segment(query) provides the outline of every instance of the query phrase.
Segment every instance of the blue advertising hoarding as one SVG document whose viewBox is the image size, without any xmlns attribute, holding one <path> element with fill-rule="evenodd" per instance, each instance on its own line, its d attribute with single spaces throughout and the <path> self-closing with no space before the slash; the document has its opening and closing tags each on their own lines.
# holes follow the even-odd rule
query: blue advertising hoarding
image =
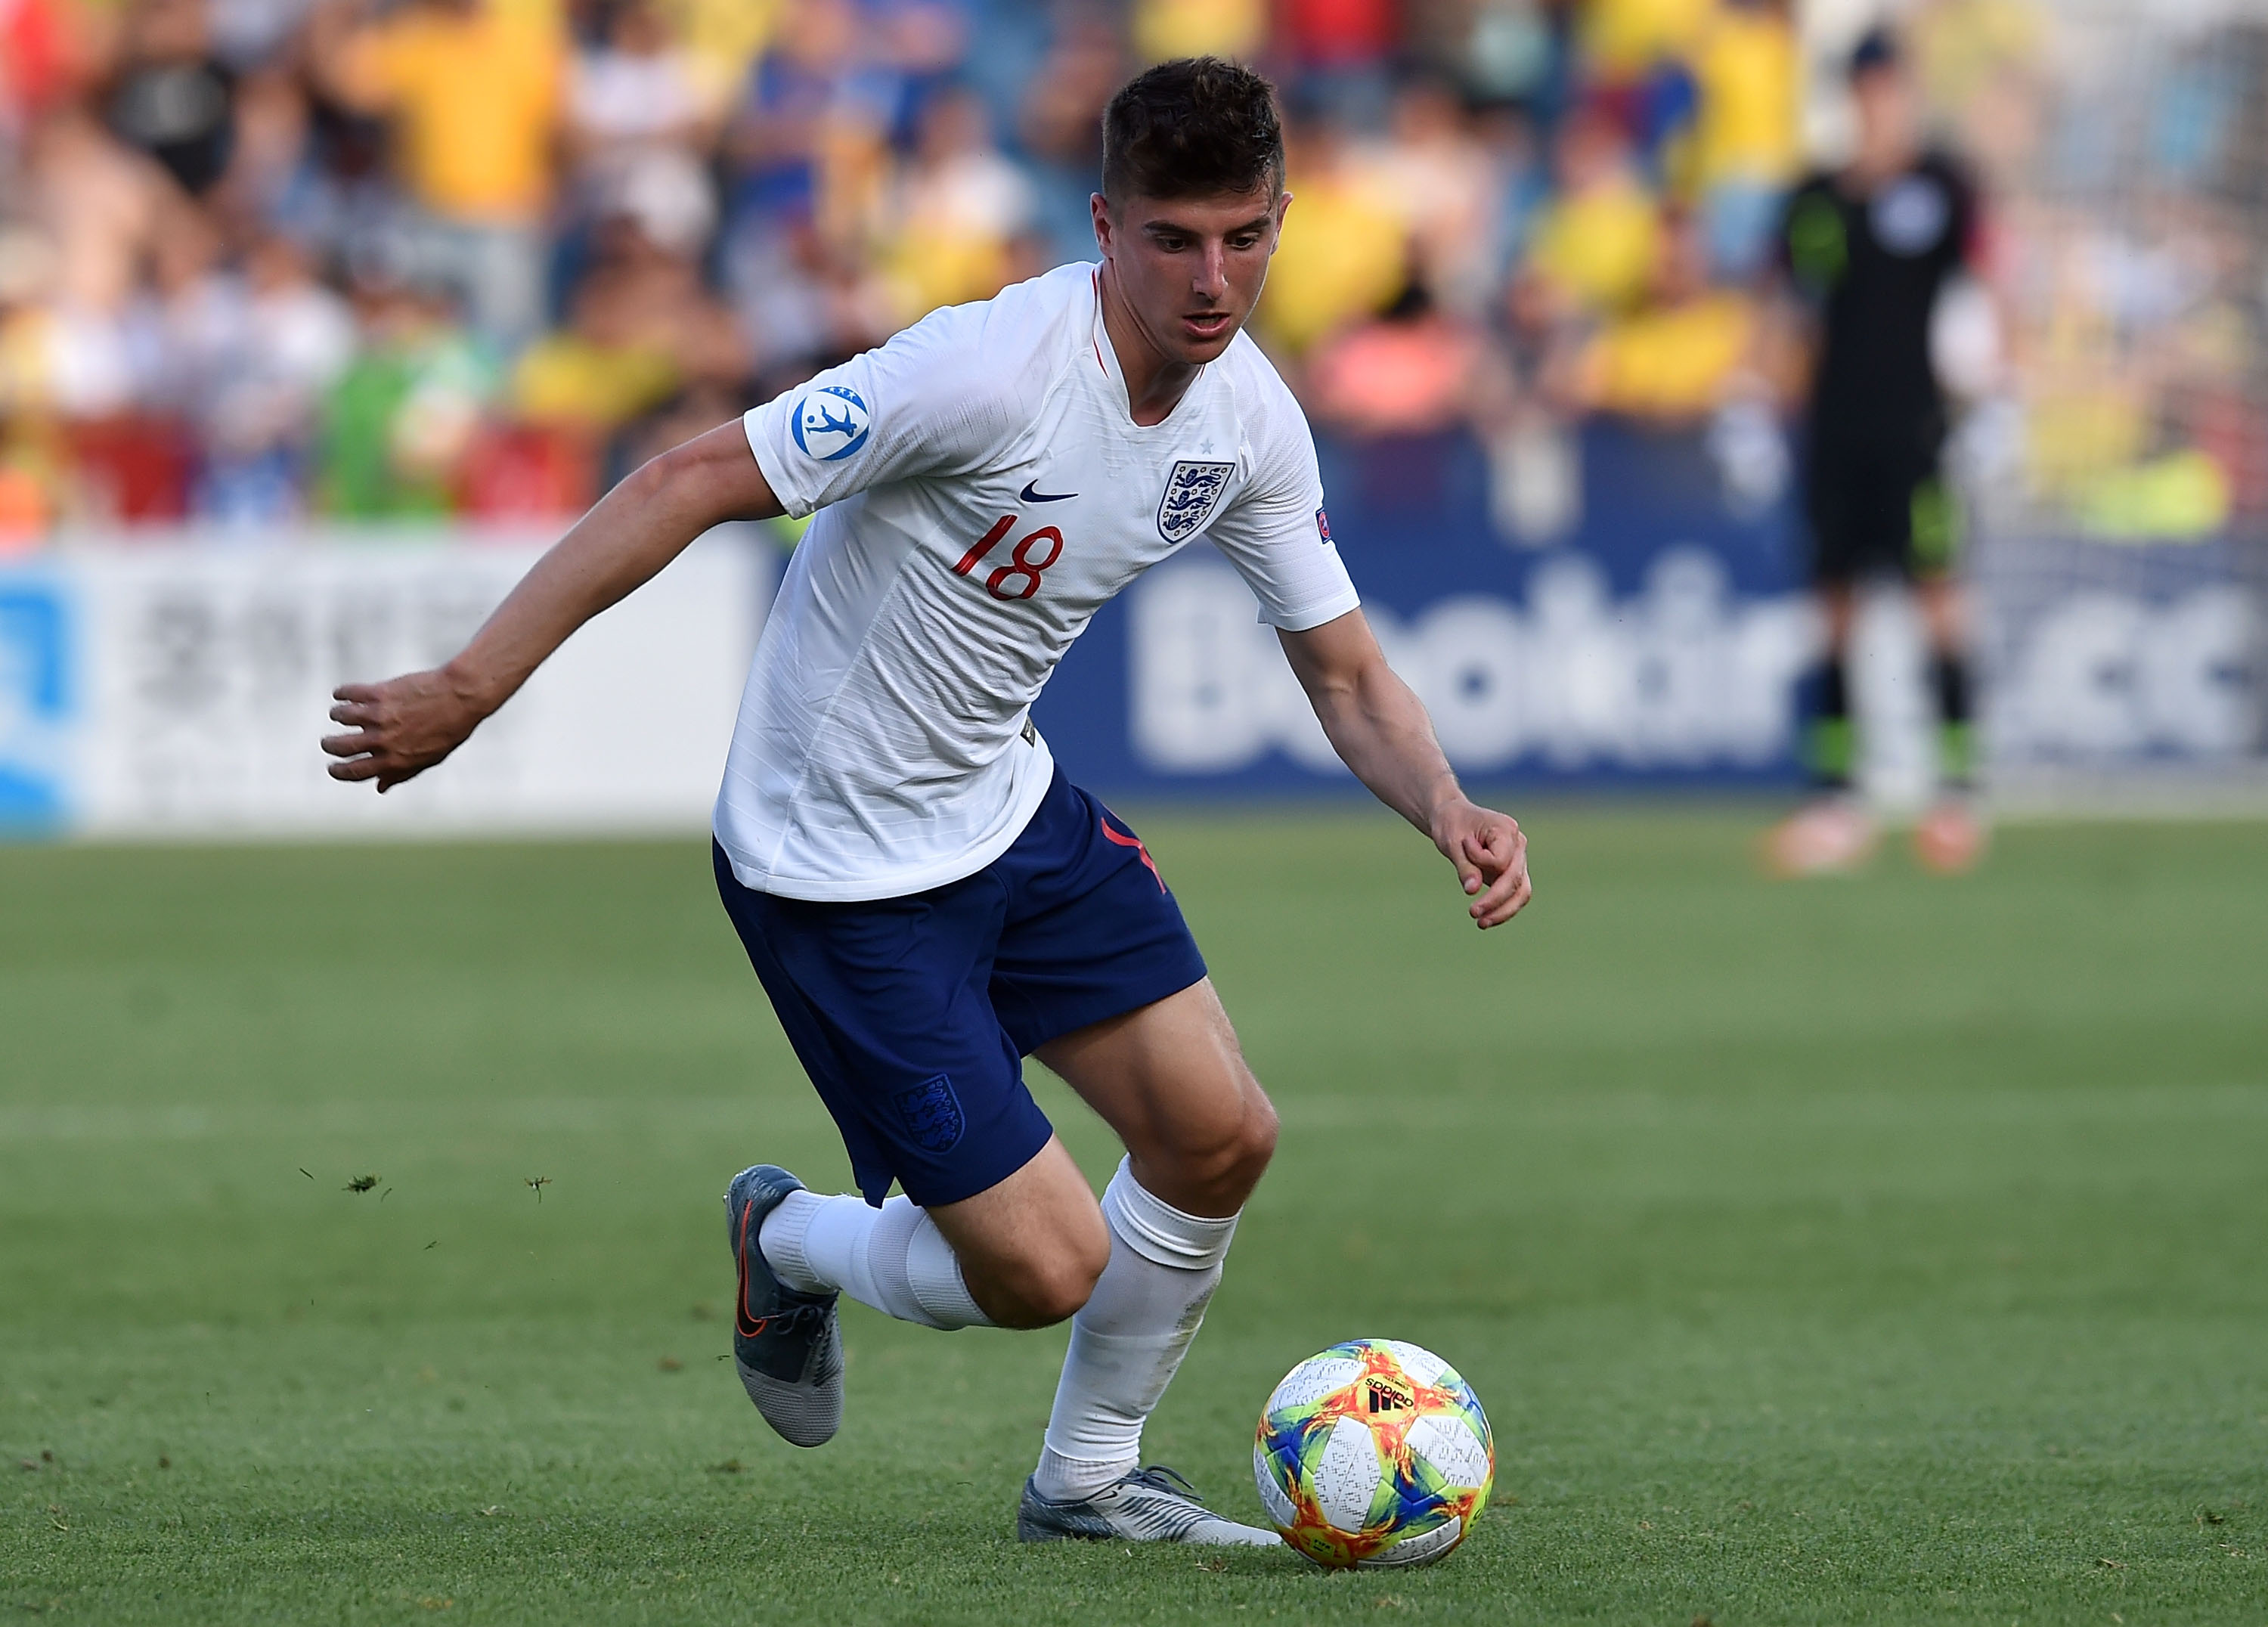
<svg viewBox="0 0 2268 1627">
<path fill-rule="evenodd" d="M 1795 780 L 1794 688 L 1811 642 L 1785 474 L 1760 502 L 1742 502 L 1727 480 L 1725 449 L 1700 434 L 1656 433 L 1600 422 L 1580 437 L 1580 501 L 1571 524 L 1543 547 L 1511 539 L 1493 520 L 1489 453 L 1467 434 L 1322 445 L 1330 527 L 1395 665 L 1426 700 L 1452 761 L 1467 775 L 1589 784 L 1778 784 Z M 1097 616 L 1035 707 L 1035 718 L 1069 771 L 1101 789 L 1138 793 L 1274 793 L 1347 783 L 1242 585 L 1219 555 L 1198 544 L 1158 567 Z"/>
<path fill-rule="evenodd" d="M 42 571 L 19 571 L 0 577 L 0 835 L 37 835 L 58 829 L 69 813 L 67 760 L 76 703 L 70 607 L 63 583 Z"/>
</svg>

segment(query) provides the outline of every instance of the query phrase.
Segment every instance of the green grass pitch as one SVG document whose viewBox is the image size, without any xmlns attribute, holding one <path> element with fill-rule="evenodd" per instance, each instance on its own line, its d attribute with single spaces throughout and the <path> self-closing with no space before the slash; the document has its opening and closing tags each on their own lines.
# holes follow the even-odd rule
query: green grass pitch
<svg viewBox="0 0 2268 1627">
<path fill-rule="evenodd" d="M 834 1186 L 844 1162 L 712 899 L 701 844 L 1 851 L 0 865 L 0 1609 L 84 1623 L 1111 1622 L 2233 1623 L 2268 1620 L 2268 825 L 2018 828 L 1977 877 L 1945 883 L 1893 859 L 1857 882 L 1775 887 L 1748 865 L 1758 817 L 1545 806 L 1532 819 L 1540 900 L 1511 931 L 1475 935 L 1443 865 L 1389 818 L 1348 810 L 1143 819 L 1285 1126 L 1204 1331 L 1147 1445 L 1247 1519 L 1254 1415 L 1286 1367 L 1342 1336 L 1388 1334 L 1435 1347 L 1472 1379 L 1498 1432 L 1496 1502 L 1462 1550 L 1431 1572 L 1324 1576 L 1289 1555 L 1014 1544 L 1012 1510 L 1046 1413 L 1064 1333 L 933 1335 L 848 1307 L 850 1415 L 834 1446 L 801 1454 L 769 1436 L 723 1361 L 732 1282 L 718 1196 L 731 1172 L 761 1156 Z M 1113 1156 L 1106 1134 L 1056 1084 L 1035 1087 L 1098 1182 Z"/>
</svg>

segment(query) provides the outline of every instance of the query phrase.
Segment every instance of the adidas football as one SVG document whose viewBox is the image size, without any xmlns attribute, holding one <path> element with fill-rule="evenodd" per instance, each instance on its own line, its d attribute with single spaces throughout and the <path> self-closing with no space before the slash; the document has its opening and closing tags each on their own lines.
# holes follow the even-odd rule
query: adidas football
<svg viewBox="0 0 2268 1627">
<path fill-rule="evenodd" d="M 1485 1505 L 1493 1479 L 1493 1449 L 1487 1420 L 1469 1386 L 1447 1363 L 1417 1345 L 1395 1340 L 1365 1339 L 1337 1344 L 1292 1368 L 1270 1397 L 1259 1424 L 1254 1461 L 1259 1494 L 1285 1542 L 1320 1564 L 1336 1569 L 1423 1564 L 1442 1557 L 1462 1541 Z"/>
</svg>

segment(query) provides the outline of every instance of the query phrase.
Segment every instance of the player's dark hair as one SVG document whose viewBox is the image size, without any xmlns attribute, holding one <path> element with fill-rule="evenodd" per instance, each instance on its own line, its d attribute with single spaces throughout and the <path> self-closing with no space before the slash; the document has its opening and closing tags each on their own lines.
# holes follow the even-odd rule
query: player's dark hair
<svg viewBox="0 0 2268 1627">
<path fill-rule="evenodd" d="M 1281 188 L 1285 172 L 1284 139 L 1273 89 L 1266 79 L 1247 68 L 1214 56 L 1175 59 L 1153 66 L 1124 85 L 1110 100 L 1103 118 L 1102 192 L 1115 205 L 1135 195 L 1168 200 Z"/>
</svg>

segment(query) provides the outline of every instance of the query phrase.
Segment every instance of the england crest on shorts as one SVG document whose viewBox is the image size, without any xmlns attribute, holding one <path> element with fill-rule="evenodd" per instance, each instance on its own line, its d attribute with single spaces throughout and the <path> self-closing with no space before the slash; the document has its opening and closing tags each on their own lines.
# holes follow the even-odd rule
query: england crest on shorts
<svg viewBox="0 0 2268 1627">
<path fill-rule="evenodd" d="M 1158 514 L 1158 529 L 1167 542 L 1178 544 L 1199 531 L 1209 521 L 1235 467 L 1235 463 L 1181 460 L 1173 466 Z"/>
<path fill-rule="evenodd" d="M 948 1076 L 941 1074 L 913 1088 L 899 1093 L 895 1099 L 905 1130 L 917 1146 L 932 1153 L 944 1153 L 958 1144 L 965 1128 L 965 1116 Z"/>
</svg>

